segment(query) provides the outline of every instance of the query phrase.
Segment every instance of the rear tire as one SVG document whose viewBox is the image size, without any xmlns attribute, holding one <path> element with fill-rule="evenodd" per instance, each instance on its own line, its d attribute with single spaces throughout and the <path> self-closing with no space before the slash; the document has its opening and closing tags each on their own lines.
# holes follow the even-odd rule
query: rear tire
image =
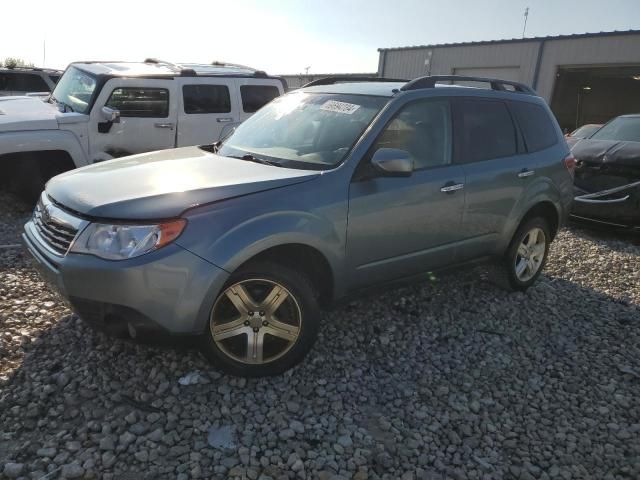
<svg viewBox="0 0 640 480">
<path fill-rule="evenodd" d="M 515 290 L 524 291 L 530 287 L 537 279 L 545 266 L 550 245 L 551 235 L 547 221 L 541 217 L 535 217 L 523 223 L 515 233 L 503 260 L 506 276 L 510 287 Z"/>
<path fill-rule="evenodd" d="M 319 327 L 319 309 L 316 292 L 308 278 L 296 270 L 271 262 L 256 262 L 240 269 L 232 274 L 214 303 L 202 344 L 202 351 L 206 358 L 226 372 L 234 375 L 246 377 L 261 377 L 281 374 L 301 361 L 311 349 L 316 339 Z"/>
</svg>

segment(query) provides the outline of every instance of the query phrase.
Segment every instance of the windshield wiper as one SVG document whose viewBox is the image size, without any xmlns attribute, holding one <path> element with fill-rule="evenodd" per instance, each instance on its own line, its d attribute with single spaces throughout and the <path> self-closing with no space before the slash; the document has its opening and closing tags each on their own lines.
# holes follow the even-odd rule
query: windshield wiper
<svg viewBox="0 0 640 480">
<path fill-rule="evenodd" d="M 227 155 L 227 157 L 239 159 L 272 166 L 282 167 L 282 165 L 277 162 L 272 161 L 257 157 L 248 153 L 241 156 Z"/>
<path fill-rule="evenodd" d="M 50 97 L 57 105 L 61 105 L 64 109 L 62 113 L 66 113 L 68 110 L 72 112 L 74 112 L 74 109 L 69 105 L 56 99 L 52 94 Z"/>
</svg>

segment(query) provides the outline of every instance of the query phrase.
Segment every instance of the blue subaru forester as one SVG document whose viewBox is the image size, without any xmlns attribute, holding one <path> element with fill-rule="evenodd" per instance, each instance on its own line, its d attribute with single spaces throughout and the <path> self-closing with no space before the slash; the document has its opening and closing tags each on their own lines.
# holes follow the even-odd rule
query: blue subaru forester
<svg viewBox="0 0 640 480">
<path fill-rule="evenodd" d="M 237 375 L 257 376 L 281 373 L 302 359 L 312 346 L 318 332 L 321 307 L 370 287 L 485 258 L 500 260 L 512 288 L 524 290 L 536 280 L 544 265 L 549 246 L 571 208 L 574 161 L 560 130 L 546 103 L 525 85 L 492 79 L 428 76 L 411 81 L 322 79 L 272 101 L 220 143 L 155 152 L 104 162 L 59 175 L 49 182 L 22 237 L 44 276 L 68 299 L 81 318 L 94 325 L 138 336 L 151 327 L 175 334 L 198 334 L 206 354 L 223 369 Z"/>
</svg>

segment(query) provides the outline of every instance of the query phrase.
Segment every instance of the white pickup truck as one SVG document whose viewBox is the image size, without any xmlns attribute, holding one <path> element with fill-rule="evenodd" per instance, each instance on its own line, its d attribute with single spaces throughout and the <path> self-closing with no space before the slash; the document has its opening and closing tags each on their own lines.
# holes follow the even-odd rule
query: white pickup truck
<svg viewBox="0 0 640 480">
<path fill-rule="evenodd" d="M 174 64 L 153 59 L 142 62 L 78 62 L 69 65 L 47 101 L 28 97 L 0 97 L 0 183 L 27 198 L 36 198 L 49 178 L 64 171 L 96 162 L 133 154 L 183 146 L 213 143 L 286 89 L 284 80 L 247 67 L 216 62 L 210 65 L 192 64 Z"/>
</svg>

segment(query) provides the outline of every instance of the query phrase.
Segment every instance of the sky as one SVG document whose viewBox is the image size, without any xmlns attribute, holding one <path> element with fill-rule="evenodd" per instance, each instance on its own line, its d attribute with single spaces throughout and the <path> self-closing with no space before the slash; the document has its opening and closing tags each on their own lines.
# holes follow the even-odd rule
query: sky
<svg viewBox="0 0 640 480">
<path fill-rule="evenodd" d="M 215 60 L 244 64 L 275 74 L 299 74 L 309 67 L 309 73 L 376 72 L 378 64 L 378 48 L 512 38 L 522 38 L 525 7 L 529 7 L 526 37 L 640 28 L 640 0 L 297 0 L 216 0 L 200 1 L 192 0 L 143 2 L 134 0 L 98 2 L 94 0 L 23 0 L 4 4 L 0 10 L 0 58 L 19 57 L 38 66 L 62 68 L 74 60 L 112 60 L 139 61 L 150 56 L 173 62 L 209 63 Z"/>
</svg>

